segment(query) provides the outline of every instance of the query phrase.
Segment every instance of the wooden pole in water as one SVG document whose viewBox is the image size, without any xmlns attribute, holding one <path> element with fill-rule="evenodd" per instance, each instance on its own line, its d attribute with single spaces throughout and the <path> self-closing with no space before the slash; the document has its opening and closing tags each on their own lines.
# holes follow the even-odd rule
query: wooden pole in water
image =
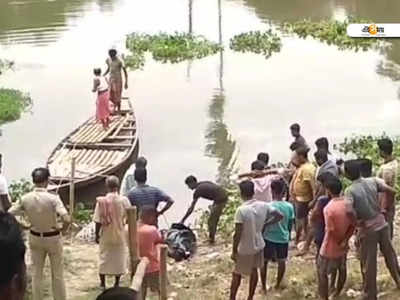
<svg viewBox="0 0 400 300">
<path fill-rule="evenodd" d="M 75 176 L 75 170 L 76 158 L 74 157 L 72 157 L 71 164 L 71 172 L 70 181 L 69 206 L 71 222 L 72 225 L 73 221 L 74 207 L 75 199 L 75 184 L 74 180 Z"/>
<path fill-rule="evenodd" d="M 129 245 L 130 258 L 131 266 L 131 275 L 134 276 L 139 262 L 138 240 L 137 239 L 137 209 L 135 205 L 134 207 L 132 207 L 127 209 L 128 223 L 128 231 L 129 239 L 128 237 Z"/>
<path fill-rule="evenodd" d="M 168 248 L 165 244 L 160 247 L 160 300 L 167 300 L 167 256 Z"/>
</svg>

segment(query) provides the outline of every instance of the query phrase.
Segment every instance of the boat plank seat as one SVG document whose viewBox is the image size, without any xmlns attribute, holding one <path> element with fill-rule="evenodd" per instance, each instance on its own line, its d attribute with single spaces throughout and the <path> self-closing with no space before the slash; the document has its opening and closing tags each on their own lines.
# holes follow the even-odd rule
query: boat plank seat
<svg viewBox="0 0 400 300">
<path fill-rule="evenodd" d="M 78 129 L 78 131 L 69 138 L 69 142 L 75 144 L 82 144 L 86 143 L 88 144 L 93 143 L 97 143 L 101 142 L 106 138 L 122 128 L 129 118 L 129 114 L 125 116 L 117 115 L 112 117 L 109 129 L 105 130 L 100 123 L 94 122 L 89 122 L 85 123 L 82 127 Z"/>
<path fill-rule="evenodd" d="M 71 176 L 71 165 L 72 157 L 75 157 L 76 165 L 75 177 L 79 179 L 88 176 L 88 174 L 93 174 L 102 170 L 114 164 L 125 156 L 127 151 L 119 150 L 95 149 L 69 149 L 71 151 L 66 151 L 67 149 L 61 149 L 55 153 L 54 159 L 48 165 L 53 178 L 62 177 L 67 177 Z"/>
</svg>

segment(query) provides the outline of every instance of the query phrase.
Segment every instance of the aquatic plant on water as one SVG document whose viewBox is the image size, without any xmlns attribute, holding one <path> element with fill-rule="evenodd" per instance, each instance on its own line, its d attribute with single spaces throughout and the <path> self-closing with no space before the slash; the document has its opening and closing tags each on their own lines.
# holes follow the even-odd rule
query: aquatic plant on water
<svg viewBox="0 0 400 300">
<path fill-rule="evenodd" d="M 236 35 L 230 40 L 230 48 L 235 51 L 242 52 L 252 52 L 257 54 L 261 54 L 268 58 L 275 52 L 280 52 L 282 45 L 280 37 L 276 34 L 271 31 L 273 30 L 263 31 L 252 31 Z"/>
<path fill-rule="evenodd" d="M 11 68 L 15 64 L 13 63 L 15 62 L 4 59 L 0 59 L 0 75 L 5 71 Z"/>
<path fill-rule="evenodd" d="M 0 88 L 0 125 L 10 121 L 14 121 L 20 118 L 22 113 L 27 112 L 31 108 L 32 104 L 32 100 L 29 95 L 17 90 L 12 89 Z"/>
<path fill-rule="evenodd" d="M 145 57 L 144 52 L 134 52 L 124 57 L 124 61 L 126 66 L 134 70 L 143 68 L 145 64 Z"/>
<path fill-rule="evenodd" d="M 370 23 L 368 21 L 352 17 L 350 17 L 344 21 L 330 20 L 323 20 L 318 22 L 314 22 L 310 20 L 304 20 L 291 23 L 284 23 L 282 27 L 284 32 L 297 35 L 302 38 L 312 37 L 328 44 L 337 46 L 341 50 L 354 50 L 356 51 L 361 50 L 365 51 L 377 47 L 382 43 L 378 39 L 370 38 L 352 38 L 347 35 L 347 26 L 351 23 Z"/>
<path fill-rule="evenodd" d="M 161 33 L 154 35 L 138 33 L 133 33 L 128 36 L 126 42 L 126 48 L 130 50 L 131 54 L 126 57 L 126 65 L 131 68 L 134 69 L 142 68 L 144 64 L 144 55 L 147 51 L 151 53 L 154 60 L 164 63 L 178 63 L 185 60 L 199 59 L 216 53 L 219 51 L 223 50 L 223 47 L 217 43 L 208 40 L 202 36 L 198 36 L 185 33 L 179 33 L 177 32 L 173 34 Z"/>
</svg>

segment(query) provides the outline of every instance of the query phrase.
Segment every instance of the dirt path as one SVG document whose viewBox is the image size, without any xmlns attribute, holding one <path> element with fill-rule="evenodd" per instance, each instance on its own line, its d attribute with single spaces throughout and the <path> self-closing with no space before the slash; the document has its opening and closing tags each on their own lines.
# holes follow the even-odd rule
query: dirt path
<svg viewBox="0 0 400 300">
<path fill-rule="evenodd" d="M 194 294 L 197 300 L 226 300 L 229 295 L 229 289 L 231 277 L 232 263 L 230 256 L 231 247 L 230 243 L 220 243 L 213 247 L 206 245 L 200 245 L 196 254 L 191 260 L 179 263 L 169 262 L 168 270 L 170 278 L 170 300 L 193 300 Z M 65 277 L 68 296 L 69 300 L 93 300 L 100 293 L 98 277 L 98 245 L 91 243 L 84 243 L 76 240 L 71 244 L 70 240 L 66 240 L 64 250 Z M 269 291 L 268 300 L 289 299 L 316 299 L 316 282 L 314 258 L 313 253 L 304 258 L 293 257 L 294 251 L 290 251 L 286 279 L 283 285 L 287 287 L 280 291 Z M 343 295 L 339 299 L 359 299 L 361 284 L 361 275 L 359 269 L 359 263 L 354 254 L 350 252 L 348 264 L 348 278 Z M 400 300 L 400 292 L 394 289 L 394 285 L 381 257 L 379 257 L 379 267 L 378 284 L 381 295 L 380 299 L 393 300 Z M 52 299 L 49 269 L 47 261 L 45 272 L 45 295 L 44 300 Z M 240 292 L 238 300 L 246 299 L 248 282 L 244 279 Z M 269 285 L 273 285 L 276 273 L 276 266 L 272 263 L 269 275 Z M 255 300 L 267 299 L 258 290 Z M 395 238 L 395 249 L 399 252 L 399 237 Z M 127 276 L 123 276 L 122 285 L 128 285 Z M 158 298 L 153 295 L 147 300 L 154 300 Z M 111 277 L 108 282 L 109 287 L 113 282 Z M 30 262 L 28 253 L 28 263 Z M 397 225 L 398 232 L 400 229 Z"/>
</svg>

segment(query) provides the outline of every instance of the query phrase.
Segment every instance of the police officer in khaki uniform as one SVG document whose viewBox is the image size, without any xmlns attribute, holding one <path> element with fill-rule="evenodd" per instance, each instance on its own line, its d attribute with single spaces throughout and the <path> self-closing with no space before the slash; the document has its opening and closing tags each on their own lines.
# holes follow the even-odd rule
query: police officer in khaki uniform
<svg viewBox="0 0 400 300">
<path fill-rule="evenodd" d="M 47 191 L 48 181 L 50 174 L 48 169 L 44 168 L 37 168 L 32 173 L 32 177 L 35 187 L 33 191 L 25 195 L 11 208 L 9 212 L 16 215 L 24 213 L 28 219 L 31 225 L 29 239 L 33 268 L 32 291 L 33 289 L 33 300 L 43 300 L 42 284 L 43 270 L 46 257 L 48 255 L 50 259 L 52 279 L 53 298 L 56 300 L 66 300 L 66 292 L 63 274 L 63 251 L 61 233 L 67 226 L 70 221 L 68 213 L 59 196 L 52 194 Z M 61 216 L 63 223 L 63 228 L 57 227 L 57 215 Z"/>
</svg>

